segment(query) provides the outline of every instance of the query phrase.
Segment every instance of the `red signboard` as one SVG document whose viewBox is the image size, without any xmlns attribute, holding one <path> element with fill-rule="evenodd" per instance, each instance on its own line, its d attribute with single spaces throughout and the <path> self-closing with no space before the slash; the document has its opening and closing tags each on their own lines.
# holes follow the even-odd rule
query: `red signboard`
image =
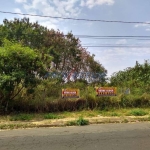
<svg viewBox="0 0 150 150">
<path fill-rule="evenodd" d="M 62 89 L 62 98 L 79 98 L 80 95 L 79 90 L 80 89 Z"/>
<path fill-rule="evenodd" d="M 96 95 L 99 96 L 116 96 L 117 94 L 117 88 L 115 87 L 97 87 L 96 90 Z"/>
</svg>

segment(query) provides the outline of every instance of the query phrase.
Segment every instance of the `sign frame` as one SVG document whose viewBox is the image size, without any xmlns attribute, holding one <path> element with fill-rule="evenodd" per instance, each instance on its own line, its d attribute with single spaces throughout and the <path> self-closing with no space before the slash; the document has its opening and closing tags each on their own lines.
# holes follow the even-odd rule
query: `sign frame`
<svg viewBox="0 0 150 150">
<path fill-rule="evenodd" d="M 99 97 L 104 96 L 117 96 L 117 87 L 96 87 L 96 96 L 101 96 Z"/>
<path fill-rule="evenodd" d="M 80 98 L 80 91 L 81 90 L 77 89 L 65 88 L 67 89 L 62 89 L 62 94 L 61 92 L 62 98 Z"/>
</svg>

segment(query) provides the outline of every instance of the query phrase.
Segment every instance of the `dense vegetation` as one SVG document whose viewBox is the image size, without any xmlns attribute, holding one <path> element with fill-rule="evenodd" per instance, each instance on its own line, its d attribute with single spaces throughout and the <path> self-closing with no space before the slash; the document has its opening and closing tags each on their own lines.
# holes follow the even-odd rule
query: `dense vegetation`
<svg viewBox="0 0 150 150">
<path fill-rule="evenodd" d="M 94 55 L 92 55 L 84 48 L 82 46 L 79 39 L 77 38 L 70 32 L 66 35 L 58 30 L 48 29 L 38 24 L 39 22 L 31 23 L 27 17 L 20 20 L 16 19 L 10 21 L 5 19 L 2 25 L 0 25 L 0 112 L 16 112 L 20 111 L 25 112 L 46 112 L 67 111 L 71 111 L 85 109 L 103 109 L 127 107 L 146 107 L 150 105 L 150 97 L 149 93 L 150 89 L 150 65 L 149 61 L 145 61 L 143 65 L 136 62 L 135 67 L 126 69 L 113 74 L 108 83 L 106 81 L 106 70 L 102 65 L 102 64 L 94 59 Z M 116 86 L 118 89 L 118 95 L 115 97 L 96 97 L 95 86 Z M 61 88 L 80 88 L 80 99 L 61 99 Z M 72 72 L 76 72 L 79 76 L 74 77 L 74 82 L 71 82 L 69 77 Z M 64 76 L 68 81 L 65 83 Z M 87 83 L 87 78 L 91 80 Z"/>
<path fill-rule="evenodd" d="M 136 95 L 144 93 L 150 93 L 150 64 L 149 60 L 145 60 L 144 64 L 139 64 L 138 61 L 136 63 L 134 67 L 125 69 L 124 71 L 120 71 L 113 74 L 110 80 L 111 86 L 115 86 L 124 87 L 130 88 L 132 94 L 136 94 Z"/>
</svg>

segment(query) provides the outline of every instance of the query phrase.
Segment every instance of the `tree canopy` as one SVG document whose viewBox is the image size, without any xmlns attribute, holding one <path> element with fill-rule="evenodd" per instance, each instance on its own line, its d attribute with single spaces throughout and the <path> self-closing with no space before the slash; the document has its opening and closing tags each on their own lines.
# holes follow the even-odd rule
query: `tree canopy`
<svg viewBox="0 0 150 150">
<path fill-rule="evenodd" d="M 150 62 L 148 60 L 144 60 L 146 61 L 142 64 L 141 64 L 137 61 L 134 67 L 127 68 L 123 71 L 120 71 L 113 74 L 110 80 L 111 84 L 111 85 L 115 86 L 128 87 L 141 88 L 141 90 L 149 91 L 150 83 Z"/>
<path fill-rule="evenodd" d="M 65 72 L 69 73 L 74 67 L 76 72 L 91 72 L 104 73 L 106 74 L 107 72 L 103 65 L 94 59 L 94 55 L 91 55 L 86 49 L 82 47 L 80 40 L 73 35 L 72 32 L 67 33 L 69 34 L 64 35 L 64 33 L 58 30 L 56 31 L 42 26 L 37 22 L 34 23 L 30 22 L 29 18 L 17 19 L 16 17 L 14 20 L 10 20 L 4 19 L 3 23 L 0 27 L 0 42 L 2 45 L 2 40 L 5 38 L 11 41 L 15 41 L 20 43 L 25 46 L 27 46 L 33 49 L 36 51 L 40 52 L 41 58 L 44 63 L 47 64 L 47 70 L 50 72 L 54 71 L 61 72 Z M 50 63 L 49 58 L 48 60 L 49 55 L 53 57 L 52 63 Z"/>
<path fill-rule="evenodd" d="M 44 65 L 41 60 L 38 53 L 34 51 L 28 47 L 21 46 L 20 44 L 11 42 L 7 40 L 4 40 L 4 42 L 2 46 L 0 48 L 0 101 L 1 103 L 6 103 L 11 100 L 25 87 L 32 88 L 36 86 L 41 76 L 42 78 L 44 74 L 45 76 L 45 70 L 46 72 Z M 15 89 L 18 88 L 17 90 Z M 3 105 L 6 106 L 5 104 Z"/>
</svg>

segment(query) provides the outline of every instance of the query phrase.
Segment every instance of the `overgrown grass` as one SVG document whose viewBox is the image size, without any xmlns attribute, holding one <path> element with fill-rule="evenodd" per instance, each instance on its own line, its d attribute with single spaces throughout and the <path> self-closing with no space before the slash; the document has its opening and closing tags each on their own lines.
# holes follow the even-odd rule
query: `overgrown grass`
<svg viewBox="0 0 150 150">
<path fill-rule="evenodd" d="M 120 114 L 116 112 L 113 112 L 109 115 L 111 116 L 115 116 L 113 117 L 117 116 L 120 116 Z"/>
<path fill-rule="evenodd" d="M 52 113 L 49 113 L 44 115 L 44 119 L 60 119 L 65 118 L 63 116 Z"/>
<path fill-rule="evenodd" d="M 18 100 L 15 100 L 12 106 L 14 110 L 22 112 L 40 112 L 47 113 L 52 112 L 50 113 L 60 112 L 64 112 L 68 111 L 70 112 L 79 111 L 87 109 L 92 110 L 96 109 L 99 110 L 108 110 L 112 109 L 131 108 L 136 108 L 149 107 L 150 105 L 150 94 L 146 93 L 134 94 L 133 93 L 131 89 L 131 94 L 125 95 L 127 94 L 119 93 L 115 96 L 97 97 L 96 94 L 95 90 L 93 86 L 88 86 L 82 83 L 72 83 L 59 86 L 58 85 L 53 87 L 54 84 L 50 83 L 49 84 L 45 83 L 44 85 L 38 86 L 38 90 L 35 91 L 38 92 L 34 95 L 31 95 L 31 97 L 27 97 L 25 94 L 21 101 L 20 100 L 21 97 L 17 96 Z M 77 98 L 71 99 L 62 99 L 61 96 L 61 88 L 79 88 L 80 90 L 80 98 L 76 99 Z M 89 116 L 93 117 L 93 114 L 89 114 Z M 58 86 L 58 91 L 57 89 Z"/>
<path fill-rule="evenodd" d="M 29 114 L 19 114 L 17 115 L 13 115 L 10 117 L 10 121 L 28 121 L 33 119 L 35 117 L 33 115 Z"/>
<path fill-rule="evenodd" d="M 76 119 L 82 116 L 86 118 L 99 117 L 106 117 L 104 116 L 112 117 L 129 116 L 142 116 L 150 114 L 150 108 L 131 108 L 125 109 L 125 108 L 123 109 L 111 109 L 101 110 L 97 109 L 93 110 L 86 110 L 78 111 L 68 112 L 68 111 L 56 113 L 42 113 L 24 114 L 14 114 L 2 116 L 0 116 L 0 122 L 9 121 L 28 121 L 32 120 L 41 121 L 45 119 L 57 119 L 70 118 L 74 118 Z"/>
<path fill-rule="evenodd" d="M 86 125 L 90 124 L 88 123 L 90 122 L 82 117 L 78 117 L 80 118 L 77 120 L 77 125 L 81 126 Z"/>
<path fill-rule="evenodd" d="M 132 115 L 130 116 L 144 116 L 148 114 L 148 112 L 142 109 L 134 109 L 132 110 L 128 113 L 127 114 L 128 116 Z"/>
<path fill-rule="evenodd" d="M 70 121 L 69 121 L 65 124 L 68 126 L 81 126 L 88 125 L 89 124 L 89 120 L 84 119 L 83 117 L 79 117 L 79 119 L 78 120 Z"/>
</svg>

